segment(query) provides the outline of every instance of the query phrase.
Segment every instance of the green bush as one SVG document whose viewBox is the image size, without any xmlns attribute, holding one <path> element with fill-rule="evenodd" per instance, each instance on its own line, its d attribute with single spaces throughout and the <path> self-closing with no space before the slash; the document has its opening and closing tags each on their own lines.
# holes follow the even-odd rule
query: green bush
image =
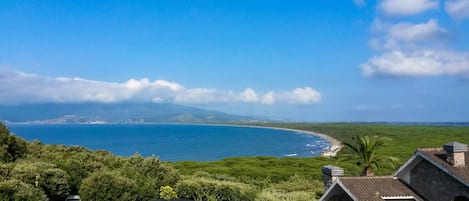
<svg viewBox="0 0 469 201">
<path fill-rule="evenodd" d="M 218 181 L 214 179 L 197 177 L 191 177 L 181 181 L 177 184 L 176 189 L 177 194 L 181 197 L 190 199 L 199 200 L 207 200 L 215 198 L 215 200 L 222 201 L 246 201 L 255 200 L 257 193 L 254 187 L 246 184 L 228 181 Z"/>
<path fill-rule="evenodd" d="M 0 200 L 9 201 L 7 200 L 16 201 L 46 201 L 48 200 L 46 195 L 39 189 L 30 184 L 25 183 L 15 179 L 10 179 L 12 180 L 2 181 L 0 183 Z"/>
<path fill-rule="evenodd" d="M 16 179 L 28 184 L 42 188 L 42 189 L 51 201 L 60 200 L 64 200 L 69 193 L 70 188 L 69 181 L 70 177 L 65 171 L 58 168 L 53 164 L 49 163 L 42 162 L 28 161 L 20 161 L 11 171 L 11 176 Z"/>
<path fill-rule="evenodd" d="M 82 200 L 91 201 L 135 201 L 139 200 L 136 189 L 137 189 L 137 185 L 135 181 L 122 175 L 119 171 L 110 171 L 102 170 L 97 172 L 93 173 L 83 180 L 79 191 L 81 196 Z"/>
<path fill-rule="evenodd" d="M 272 184 L 267 188 L 263 189 L 256 200 L 257 201 L 306 201 L 306 200 L 310 201 L 320 197 L 322 194 L 323 189 L 323 185 L 321 181 L 307 179 L 303 177 L 295 175 L 291 177 L 286 181 L 281 182 Z"/>
<path fill-rule="evenodd" d="M 0 181 L 4 181 L 9 179 L 10 177 L 11 172 L 14 166 L 14 164 L 10 163 L 6 164 L 0 163 Z"/>
<path fill-rule="evenodd" d="M 176 193 L 173 189 L 172 187 L 168 186 L 164 186 L 160 187 L 160 198 L 161 198 L 165 200 L 169 200 L 177 198 L 177 194 Z"/>
<path fill-rule="evenodd" d="M 70 178 L 68 174 L 64 171 L 60 169 L 56 168 L 50 168 L 52 169 L 48 169 L 44 170 L 41 176 L 41 180 L 40 185 L 44 190 L 51 201 L 57 200 L 58 201 L 64 201 L 69 193 L 70 188 L 69 181 Z"/>
<path fill-rule="evenodd" d="M 304 191 L 299 191 L 289 192 L 270 190 L 263 190 L 259 195 L 256 201 L 310 201 L 315 200 L 315 194 L 314 192 Z"/>
<path fill-rule="evenodd" d="M 11 134 L 10 134 L 9 130 L 4 124 L 0 122 L 0 161 L 7 162 L 12 162 L 16 161 L 16 160 L 24 157 L 27 153 L 27 142 L 23 139 L 18 137 Z"/>
<path fill-rule="evenodd" d="M 194 199 L 198 201 L 203 199 L 204 198 L 204 194 L 202 186 L 197 182 L 193 180 L 181 180 L 176 186 L 176 191 L 179 196 L 183 198 Z"/>
<path fill-rule="evenodd" d="M 143 175 L 145 177 L 152 178 L 154 182 L 157 187 L 164 186 L 173 186 L 176 184 L 180 177 L 177 171 L 171 166 L 161 162 L 158 158 L 154 157 L 148 157 L 144 158 L 139 155 L 134 155 L 126 159 L 126 163 L 123 165 L 127 168 L 132 170 L 130 171 L 136 173 Z"/>
</svg>

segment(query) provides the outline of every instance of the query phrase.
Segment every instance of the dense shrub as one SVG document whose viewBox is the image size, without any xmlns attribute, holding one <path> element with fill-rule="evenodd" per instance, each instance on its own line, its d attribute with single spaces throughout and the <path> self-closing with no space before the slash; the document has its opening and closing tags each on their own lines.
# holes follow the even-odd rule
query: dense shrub
<svg viewBox="0 0 469 201">
<path fill-rule="evenodd" d="M 40 184 L 41 186 L 44 190 L 51 201 L 61 201 L 65 200 L 65 199 L 69 193 L 70 188 L 69 183 L 70 176 L 64 171 L 60 169 L 56 168 L 50 168 L 52 169 L 48 169 L 44 170 L 41 176 L 41 180 Z"/>
<path fill-rule="evenodd" d="M 43 162 L 25 161 L 20 161 L 11 171 L 11 177 L 31 185 L 36 185 L 41 188 L 45 192 L 47 196 L 51 201 L 60 200 L 64 200 L 69 193 L 70 188 L 69 183 L 69 175 L 65 171 L 58 168 L 53 164 Z"/>
<path fill-rule="evenodd" d="M 180 177 L 176 170 L 173 167 L 163 163 L 156 157 L 148 157 L 144 158 L 140 155 L 137 154 L 127 159 L 127 162 L 124 166 L 129 169 L 134 170 L 130 172 L 137 173 L 149 178 L 152 178 L 158 188 L 161 186 L 173 186 L 176 184 Z"/>
<path fill-rule="evenodd" d="M 179 182 L 176 187 L 176 191 L 179 196 L 185 198 L 197 200 L 205 200 L 214 199 L 220 201 L 246 201 L 255 200 L 256 195 L 257 193 L 252 186 L 246 184 L 228 181 L 219 181 L 214 179 L 197 177 L 191 177 L 186 179 Z"/>
<path fill-rule="evenodd" d="M 0 161 L 7 162 L 13 162 L 20 158 L 23 158 L 27 153 L 27 142 L 23 139 L 18 137 L 11 134 L 10 133 L 8 129 L 4 124 L 0 122 Z"/>
<path fill-rule="evenodd" d="M 316 199 L 314 198 L 319 198 L 322 193 L 323 189 L 323 185 L 321 181 L 307 179 L 303 177 L 295 175 L 291 177 L 286 181 L 278 183 L 272 184 L 267 188 L 263 189 L 256 200 L 257 201 L 308 201 Z"/>
<path fill-rule="evenodd" d="M 115 156 L 107 152 L 99 151 L 94 152 L 88 149 L 78 146 L 67 147 L 62 145 L 44 145 L 36 141 L 28 145 L 30 154 L 26 157 L 31 160 L 38 160 L 48 162 L 67 172 L 70 177 L 69 179 L 70 193 L 73 194 L 77 194 L 82 180 L 92 173 L 106 167 L 110 169 L 119 168 L 124 164 L 123 157 Z"/>
<path fill-rule="evenodd" d="M 83 180 L 79 191 L 82 199 L 88 201 L 135 201 L 139 200 L 139 198 L 136 189 L 137 189 L 137 185 L 135 181 L 124 176 L 120 172 L 116 171 L 109 171 L 103 170 L 91 174 L 87 178 Z"/>
<path fill-rule="evenodd" d="M 48 200 L 45 194 L 39 189 L 30 184 L 25 183 L 15 179 L 10 179 L 12 180 L 1 181 L 0 184 L 0 200 L 5 201 L 11 200 L 12 201 L 46 201 Z"/>
<path fill-rule="evenodd" d="M 286 192 L 282 191 L 278 191 L 267 189 L 261 192 L 256 200 L 257 201 L 310 201 L 315 200 L 315 194 L 314 192 L 302 191 Z"/>
<path fill-rule="evenodd" d="M 13 169 L 11 171 L 11 176 L 26 183 L 30 184 L 35 185 L 36 181 L 36 180 L 40 179 L 41 174 L 42 175 L 43 171 L 47 169 L 53 168 L 56 166 L 50 163 L 42 162 L 27 161 L 23 161 L 18 163 L 17 163 Z"/>
<path fill-rule="evenodd" d="M 177 195 L 175 191 L 174 191 L 172 187 L 168 186 L 163 186 L 161 187 L 160 188 L 160 197 L 165 200 L 169 200 L 177 198 Z"/>
<path fill-rule="evenodd" d="M 9 179 L 10 177 L 11 172 L 14 166 L 15 165 L 11 163 L 7 164 L 0 163 L 0 181 L 4 181 Z"/>
</svg>

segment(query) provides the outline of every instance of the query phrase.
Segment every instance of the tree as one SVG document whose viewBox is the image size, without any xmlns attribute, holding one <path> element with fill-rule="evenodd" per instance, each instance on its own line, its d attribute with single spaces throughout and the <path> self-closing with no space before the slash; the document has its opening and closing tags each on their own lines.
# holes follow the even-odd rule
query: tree
<svg viewBox="0 0 469 201">
<path fill-rule="evenodd" d="M 176 184 L 180 177 L 176 170 L 173 167 L 163 163 L 156 157 L 148 157 L 144 158 L 138 154 L 132 156 L 128 158 L 126 166 L 134 170 L 131 172 L 136 172 L 146 177 L 153 179 L 155 184 L 158 188 L 161 186 L 173 186 Z"/>
<path fill-rule="evenodd" d="M 138 187 L 136 181 L 122 175 L 121 172 L 117 171 L 100 170 L 91 174 L 86 178 L 82 181 L 79 193 L 80 193 L 82 200 L 95 201 L 137 201 L 141 199 L 137 192 Z"/>
<path fill-rule="evenodd" d="M 37 188 L 30 184 L 25 183 L 15 179 L 9 179 L 11 180 L 1 181 L 0 184 L 0 200 L 29 201 L 46 201 L 48 200 L 45 194 L 38 188 Z"/>
<path fill-rule="evenodd" d="M 377 154 L 378 149 L 386 145 L 387 142 L 392 140 L 384 137 L 372 136 L 374 137 L 366 136 L 356 136 L 352 138 L 354 143 L 344 143 L 344 145 L 350 148 L 354 153 L 358 155 L 359 160 L 356 165 L 363 166 L 362 176 L 374 176 L 374 171 L 380 169 L 382 163 L 389 162 L 393 165 L 397 162 L 397 159 L 393 157 L 383 156 Z"/>
<path fill-rule="evenodd" d="M 27 151 L 27 142 L 21 138 L 11 135 L 7 127 L 1 122 L 0 123 L 0 161 L 7 162 L 13 162 L 20 158 L 24 157 L 26 155 Z"/>
<path fill-rule="evenodd" d="M 65 200 L 65 199 L 69 193 L 70 188 L 69 183 L 70 176 L 65 172 L 65 171 L 58 168 L 51 168 L 43 171 L 41 176 L 42 180 L 39 185 L 42 187 L 48 197 L 51 201 L 60 201 Z"/>
<path fill-rule="evenodd" d="M 64 200 L 69 193 L 70 188 L 69 181 L 70 177 L 64 170 L 57 168 L 54 164 L 42 162 L 26 161 L 20 161 L 11 171 L 11 177 L 19 180 L 23 182 L 37 187 L 43 190 L 43 191 L 51 201 L 55 201 Z"/>
</svg>

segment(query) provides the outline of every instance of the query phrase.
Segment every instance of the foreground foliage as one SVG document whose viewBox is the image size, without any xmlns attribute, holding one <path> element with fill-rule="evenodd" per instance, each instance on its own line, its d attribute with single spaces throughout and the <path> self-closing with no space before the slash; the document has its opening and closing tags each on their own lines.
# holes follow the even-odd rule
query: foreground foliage
<svg viewBox="0 0 469 201">
<path fill-rule="evenodd" d="M 119 157 L 104 151 L 92 151 L 85 148 L 76 146 L 68 147 L 60 145 L 45 145 L 39 142 L 29 143 L 22 139 L 9 133 L 8 129 L 0 122 L 0 139 L 9 139 L 0 141 L 1 150 L 0 155 L 0 189 L 0 200 L 11 200 L 34 201 L 39 200 L 62 201 L 70 194 L 80 194 L 84 200 L 95 200 L 99 201 L 116 200 L 126 200 L 144 201 L 159 198 L 159 190 L 161 186 L 174 186 L 178 181 L 180 177 L 174 168 L 154 157 L 143 157 L 139 155 L 128 157 Z"/>
<path fill-rule="evenodd" d="M 193 176 L 182 180 L 182 181 L 177 184 L 176 189 L 177 194 L 181 197 L 191 199 L 198 201 L 208 200 L 225 201 L 252 201 L 256 198 L 257 193 L 254 187 L 249 185 L 237 182 L 231 181 L 224 181 L 205 177 Z"/>
<path fill-rule="evenodd" d="M 176 193 L 173 189 L 172 187 L 168 186 L 163 186 L 161 187 L 160 188 L 160 197 L 165 200 L 169 200 L 178 198 L 177 194 Z"/>
</svg>

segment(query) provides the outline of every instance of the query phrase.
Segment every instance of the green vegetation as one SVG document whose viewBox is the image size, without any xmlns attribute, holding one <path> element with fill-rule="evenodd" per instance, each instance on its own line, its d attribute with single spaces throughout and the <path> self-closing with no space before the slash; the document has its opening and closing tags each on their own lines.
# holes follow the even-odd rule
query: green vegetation
<svg viewBox="0 0 469 201">
<path fill-rule="evenodd" d="M 126 200 L 145 201 L 157 198 L 170 199 L 176 196 L 196 200 L 216 200 L 295 201 L 310 200 L 320 197 L 323 192 L 320 166 L 331 164 L 344 168 L 347 175 L 360 175 L 364 167 L 357 166 L 356 160 L 345 160 L 354 150 L 346 146 L 336 158 L 315 157 L 311 158 L 287 158 L 265 157 L 231 158 L 210 162 L 199 162 L 187 161 L 175 163 L 161 162 L 158 158 L 135 155 L 130 157 L 115 156 L 105 151 L 91 151 L 83 147 L 55 145 L 45 145 L 39 142 L 28 142 L 9 133 L 8 129 L 0 122 L 0 200 L 62 200 L 69 194 L 80 194 L 83 200 Z M 415 151 L 418 147 L 438 147 L 450 141 L 469 143 L 469 127 L 394 126 L 390 125 L 355 124 L 261 124 L 261 126 L 281 127 L 311 131 L 327 134 L 343 142 L 353 144 L 354 140 L 353 136 L 379 136 L 391 139 L 387 145 L 375 150 L 377 155 L 397 157 L 398 166 L 405 162 Z M 379 175 L 390 174 L 396 170 L 390 165 L 383 164 L 375 174 Z"/>
<path fill-rule="evenodd" d="M 160 188 L 160 197 L 165 200 L 169 200 L 178 198 L 177 194 L 176 193 L 173 189 L 172 187 L 168 186 L 163 186 L 161 187 Z"/>
<path fill-rule="evenodd" d="M 70 194 L 80 194 L 83 200 L 92 200 L 105 201 L 109 200 L 142 201 L 153 200 L 159 197 L 159 190 L 161 186 L 174 186 L 179 181 L 180 177 L 176 170 L 170 165 L 162 162 L 157 158 L 153 157 L 144 158 L 138 155 L 127 157 L 121 157 L 115 156 L 105 151 L 91 151 L 82 147 L 71 146 L 45 145 L 38 142 L 29 143 L 9 133 L 6 127 L 0 124 L 0 147 L 2 147 L 0 154 L 0 200 L 21 200 L 28 201 L 39 200 L 62 201 Z"/>
<path fill-rule="evenodd" d="M 22 157 L 26 154 L 27 145 L 26 141 L 20 138 L 18 138 L 12 135 L 9 135 L 9 131 L 7 127 L 3 124 L 0 123 L 0 161 L 9 162 L 13 162 Z"/>
<path fill-rule="evenodd" d="M 350 154 L 350 157 L 354 158 L 358 158 L 357 166 L 363 166 L 362 176 L 374 176 L 374 171 L 380 169 L 382 163 L 390 162 L 394 165 L 397 161 L 397 158 L 386 156 L 380 155 L 376 152 L 386 144 L 386 142 L 391 141 L 389 138 L 374 136 L 373 137 L 367 136 L 357 136 L 352 138 L 354 142 L 352 145 L 352 143 L 344 142 L 344 145 L 352 150 L 353 154 Z"/>
<path fill-rule="evenodd" d="M 184 175 L 193 175 L 200 171 L 204 171 L 211 175 L 221 175 L 232 178 L 237 181 L 255 186 L 260 189 L 257 200 L 309 200 L 308 196 L 318 198 L 323 192 L 321 166 L 330 164 L 342 167 L 349 176 L 360 176 L 363 169 L 356 165 L 356 161 L 343 156 L 353 153 L 351 149 L 345 147 L 336 158 L 315 157 L 311 158 L 287 158 L 265 157 L 231 158 L 210 162 L 198 162 L 188 161 L 175 163 L 175 167 Z M 464 143 L 469 143 L 469 127 L 447 127 L 425 126 L 409 126 L 366 124 L 347 124 L 343 123 L 329 124 L 293 123 L 289 124 L 283 123 L 273 124 L 251 124 L 255 126 L 263 126 L 295 129 L 327 134 L 343 142 L 353 143 L 353 136 L 379 136 L 388 138 L 392 140 L 378 150 L 376 154 L 395 157 L 398 161 L 394 167 L 390 164 L 385 164 L 374 174 L 381 175 L 387 175 L 391 174 L 402 164 L 420 147 L 439 147 L 451 141 L 458 141 Z M 301 185 L 308 186 L 304 189 L 277 189 L 281 186 L 292 186 L 292 183 L 285 183 L 293 178 L 298 178 L 310 181 L 316 185 Z"/>
<path fill-rule="evenodd" d="M 249 185 L 238 182 L 214 179 L 198 175 L 194 175 L 196 176 L 187 177 L 177 184 L 176 188 L 177 194 L 185 198 L 192 199 L 198 201 L 212 200 L 221 201 L 254 201 L 256 197 L 257 193 L 254 187 Z"/>
</svg>

